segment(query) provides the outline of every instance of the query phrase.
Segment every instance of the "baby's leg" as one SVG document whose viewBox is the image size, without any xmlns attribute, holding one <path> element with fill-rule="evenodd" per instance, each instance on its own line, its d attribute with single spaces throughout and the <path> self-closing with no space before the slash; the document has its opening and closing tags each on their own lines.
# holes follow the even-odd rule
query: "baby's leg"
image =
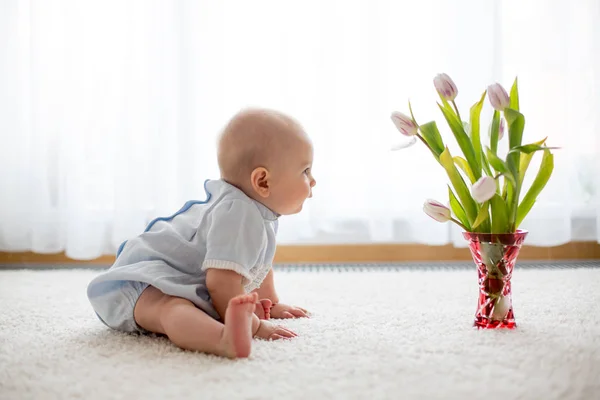
<svg viewBox="0 0 600 400">
<path fill-rule="evenodd" d="M 235 297 L 230 300 L 226 311 L 225 324 L 218 322 L 196 307 L 188 300 L 167 295 L 154 287 L 150 286 L 140 296 L 134 310 L 134 318 L 137 324 L 149 331 L 167 335 L 172 342 L 183 349 L 198 351 L 232 358 L 249 356 L 251 348 L 252 334 L 252 317 L 257 301 L 257 294 L 254 293 Z"/>
</svg>

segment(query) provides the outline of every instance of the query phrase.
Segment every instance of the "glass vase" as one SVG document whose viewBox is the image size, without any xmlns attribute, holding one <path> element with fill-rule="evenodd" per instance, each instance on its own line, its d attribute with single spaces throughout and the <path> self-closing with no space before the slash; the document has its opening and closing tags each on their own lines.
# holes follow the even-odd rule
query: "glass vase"
<svg viewBox="0 0 600 400">
<path fill-rule="evenodd" d="M 512 302 L 511 280 L 514 267 L 522 244 L 528 232 L 518 229 L 515 233 L 499 234 L 463 232 L 463 237 L 469 241 L 469 247 L 478 272 L 479 295 L 475 317 L 474 326 L 481 329 L 514 329 L 517 325 L 515 320 Z"/>
</svg>

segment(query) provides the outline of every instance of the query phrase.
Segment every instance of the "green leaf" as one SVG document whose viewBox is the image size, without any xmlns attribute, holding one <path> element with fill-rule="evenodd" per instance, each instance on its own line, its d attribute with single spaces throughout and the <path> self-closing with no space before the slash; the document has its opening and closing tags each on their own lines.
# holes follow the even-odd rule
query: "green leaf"
<svg viewBox="0 0 600 400">
<path fill-rule="evenodd" d="M 517 187 L 509 184 L 506 188 L 506 197 L 505 201 L 507 206 L 508 212 L 509 221 L 509 225 L 511 225 L 513 220 L 512 217 L 514 215 L 516 220 L 516 211 L 512 211 L 518 209 L 518 204 L 515 200 Z"/>
<path fill-rule="evenodd" d="M 484 91 L 481 98 L 479 102 L 473 105 L 470 110 L 470 116 L 471 140 L 473 148 L 475 153 L 475 157 L 478 165 L 482 165 L 482 148 L 480 134 L 480 116 L 485 97 L 487 91 Z"/>
<path fill-rule="evenodd" d="M 503 112 L 508 125 L 509 137 L 509 149 L 511 150 L 521 145 L 525 121 L 524 116 L 519 112 L 509 108 L 508 108 Z M 520 153 L 508 153 L 507 160 L 507 165 L 515 177 L 519 176 L 520 162 Z M 518 187 L 516 191 L 518 196 L 520 188 Z"/>
<path fill-rule="evenodd" d="M 471 229 L 469 221 L 467 217 L 464 209 L 455 195 L 450 186 L 448 186 L 449 194 L 449 201 L 451 209 L 453 213 L 460 222 L 469 230 Z"/>
<path fill-rule="evenodd" d="M 463 127 L 464 130 L 468 137 L 472 136 L 471 135 L 471 125 L 466 121 L 462 121 Z"/>
<path fill-rule="evenodd" d="M 475 183 L 476 179 L 467 161 L 463 158 L 459 156 L 454 156 L 453 159 L 456 165 L 468 176 L 471 183 Z"/>
<path fill-rule="evenodd" d="M 510 149 L 521 145 L 525 121 L 523 114 L 517 111 L 507 107 L 504 111 L 504 115 L 508 125 L 509 135 L 509 145 Z"/>
<path fill-rule="evenodd" d="M 519 179 L 520 184 L 522 184 L 523 183 L 525 174 L 528 168 L 532 158 L 534 154 L 532 153 L 522 153 L 520 156 Z M 544 139 L 534 143 L 533 144 L 540 146 L 544 144 L 547 139 L 548 138 L 544 138 Z"/>
<path fill-rule="evenodd" d="M 517 184 L 516 180 L 508 165 L 488 148 L 486 146 L 487 155 L 488 159 L 494 170 L 500 173 L 504 176 L 510 181 L 513 186 L 516 186 Z"/>
<path fill-rule="evenodd" d="M 509 172 L 501 174 L 507 179 L 504 181 L 510 183 L 515 189 L 517 186 L 517 184 L 516 179 L 515 179 L 513 174 L 509 171 Z"/>
<path fill-rule="evenodd" d="M 490 168 L 490 166 L 486 157 L 482 149 L 481 154 L 482 166 L 485 172 L 488 176 L 494 176 Z"/>
<path fill-rule="evenodd" d="M 508 172 L 508 167 L 505 162 L 501 159 L 487 147 L 486 148 L 487 157 L 488 159 L 490 164 L 494 169 L 496 171 L 502 173 L 504 173 Z"/>
<path fill-rule="evenodd" d="M 489 218 L 488 208 L 489 206 L 489 201 L 487 201 L 482 204 L 481 208 L 480 208 L 475 221 L 473 224 L 472 229 L 477 229 L 478 225 L 479 226 Z"/>
<path fill-rule="evenodd" d="M 457 118 L 458 118 L 455 113 L 450 104 L 442 95 L 442 94 L 438 92 L 438 94 L 441 100 L 442 104 L 445 109 L 449 110 L 451 114 L 452 114 Z"/>
<path fill-rule="evenodd" d="M 491 150 L 495 155 L 497 152 L 498 138 L 499 134 L 500 116 L 500 114 L 496 109 L 493 114 L 493 116 L 490 134 L 490 146 Z"/>
<path fill-rule="evenodd" d="M 507 164 L 508 171 L 512 176 L 512 177 L 516 177 L 519 176 L 519 172 L 518 167 L 515 162 L 514 158 L 509 157 L 508 156 L 506 166 Z M 517 182 L 515 178 L 512 181 L 516 183 L 516 189 L 518 193 L 520 190 L 521 182 Z"/>
<path fill-rule="evenodd" d="M 477 205 L 471 196 L 469 189 L 458 171 L 448 148 L 446 147 L 444 151 L 441 153 L 439 161 L 446 171 L 454 189 L 464 208 L 468 219 L 469 225 L 474 221 L 477 215 Z"/>
<path fill-rule="evenodd" d="M 481 168 L 475 156 L 475 152 L 472 144 L 464 129 L 462 122 L 457 118 L 455 114 L 438 103 L 438 105 L 450 127 L 473 173 L 478 180 L 481 176 Z"/>
<path fill-rule="evenodd" d="M 508 187 L 511 185 L 508 185 L 508 178 L 506 179 L 504 179 L 502 192 L 502 197 L 505 202 L 507 199 L 507 195 Z"/>
<path fill-rule="evenodd" d="M 518 80 L 516 76 L 514 82 L 510 91 L 510 100 L 509 107 L 514 110 L 519 111 L 519 103 L 518 84 Z"/>
<path fill-rule="evenodd" d="M 539 171 L 530 188 L 524 197 L 518 208 L 516 221 L 515 222 L 515 227 L 518 227 L 534 205 L 537 197 L 541 192 L 547 183 L 553 171 L 554 165 L 554 156 L 549 150 L 545 150 L 540 167 Z"/>
<path fill-rule="evenodd" d="M 424 139 L 435 153 L 438 157 L 443 151 L 445 147 L 441 136 L 438 129 L 435 120 L 422 125 L 419 128 L 421 132 Z"/>
<path fill-rule="evenodd" d="M 492 233 L 509 233 L 508 210 L 505 202 L 502 197 L 497 194 L 489 201 L 491 202 L 492 218 Z"/>
<path fill-rule="evenodd" d="M 548 147 L 540 145 L 533 143 L 534 144 L 529 144 L 515 147 L 510 150 L 508 154 L 514 153 L 517 152 L 528 154 L 530 154 L 537 151 L 559 149 L 558 147 Z"/>
</svg>

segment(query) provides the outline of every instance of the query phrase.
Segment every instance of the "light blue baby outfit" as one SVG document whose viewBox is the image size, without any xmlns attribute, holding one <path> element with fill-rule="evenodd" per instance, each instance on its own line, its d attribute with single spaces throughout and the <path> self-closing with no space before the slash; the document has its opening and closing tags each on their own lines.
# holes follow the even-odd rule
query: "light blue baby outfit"
<svg viewBox="0 0 600 400">
<path fill-rule="evenodd" d="M 205 183 L 206 201 L 188 201 L 182 209 L 171 217 L 154 219 L 142 234 L 124 243 L 119 249 L 116 260 L 112 267 L 92 280 L 87 289 L 88 297 L 98 317 L 109 327 L 128 332 L 146 332 L 134 322 L 133 312 L 136 302 L 144 289 L 151 285 L 169 295 L 187 299 L 213 318 L 220 318 L 212 303 L 206 284 L 206 271 L 210 268 L 233 270 L 242 276 L 245 290 L 249 292 L 259 287 L 271 268 L 276 246 L 276 235 L 278 227 L 278 215 L 262 204 L 248 197 L 240 190 L 222 180 L 212 180 Z"/>
</svg>

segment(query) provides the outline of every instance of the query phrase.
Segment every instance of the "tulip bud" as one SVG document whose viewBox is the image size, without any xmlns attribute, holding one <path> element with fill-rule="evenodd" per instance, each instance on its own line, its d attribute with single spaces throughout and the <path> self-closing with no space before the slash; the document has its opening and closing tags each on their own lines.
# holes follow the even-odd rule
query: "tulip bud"
<svg viewBox="0 0 600 400">
<path fill-rule="evenodd" d="M 408 116 L 399 112 L 392 112 L 391 118 L 396 127 L 403 135 L 408 136 L 412 136 L 416 135 L 418 131 L 418 127 L 411 117 Z"/>
<path fill-rule="evenodd" d="M 434 79 L 434 85 L 437 91 L 445 100 L 449 101 L 453 101 L 456 97 L 458 93 L 456 86 L 450 77 L 447 74 L 443 73 L 437 75 Z"/>
<path fill-rule="evenodd" d="M 495 110 L 500 111 L 504 111 L 504 109 L 508 107 L 510 103 L 510 99 L 508 94 L 504 88 L 500 84 L 496 83 L 489 86 L 487 90 L 489 99 L 491 104 Z"/>
<path fill-rule="evenodd" d="M 451 213 L 450 209 L 439 202 L 434 200 L 428 199 L 423 206 L 423 211 L 429 216 L 435 220 L 439 222 L 448 222 L 451 218 Z"/>
<path fill-rule="evenodd" d="M 473 199 L 479 203 L 483 203 L 489 200 L 495 195 L 496 191 L 496 183 L 494 178 L 487 176 L 482 176 L 478 181 L 474 183 L 471 189 L 471 192 Z"/>
<path fill-rule="evenodd" d="M 499 126 L 498 131 L 498 141 L 502 140 L 503 137 L 505 132 L 505 120 L 502 118 L 500 118 Z M 488 136 L 492 137 L 491 136 L 491 135 L 493 123 L 490 123 L 488 130 Z"/>
<path fill-rule="evenodd" d="M 500 140 L 503 138 L 505 129 L 505 123 L 504 118 L 500 118 L 499 128 L 498 135 L 498 140 Z"/>
</svg>

